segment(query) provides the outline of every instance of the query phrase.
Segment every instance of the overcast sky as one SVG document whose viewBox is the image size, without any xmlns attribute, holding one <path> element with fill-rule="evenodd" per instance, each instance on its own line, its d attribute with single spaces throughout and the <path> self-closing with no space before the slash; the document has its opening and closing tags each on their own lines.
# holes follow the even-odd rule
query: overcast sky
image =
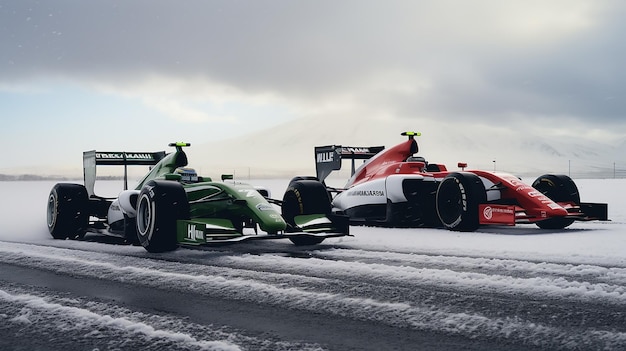
<svg viewBox="0 0 626 351">
<path fill-rule="evenodd" d="M 57 1 L 0 0 L 0 136 L 5 147 L 0 171 L 15 167 L 48 167 L 53 162 L 81 162 L 82 151 L 90 149 L 139 151 L 160 150 L 169 142 L 180 140 L 201 143 L 242 135 L 296 119 L 335 114 L 358 121 L 360 116 L 379 116 L 393 122 L 394 118 L 428 118 L 476 126 L 500 124 L 509 128 L 530 128 L 548 136 L 555 133 L 615 142 L 626 138 L 626 39 L 626 2 L 596 0 L 528 1 L 485 0 L 379 1 L 271 1 L 161 1 L 157 0 Z"/>
</svg>

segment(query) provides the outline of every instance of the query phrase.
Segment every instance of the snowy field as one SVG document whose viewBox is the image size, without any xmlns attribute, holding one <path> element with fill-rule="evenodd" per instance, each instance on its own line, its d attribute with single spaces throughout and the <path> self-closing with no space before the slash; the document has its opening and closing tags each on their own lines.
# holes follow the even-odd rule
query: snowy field
<svg viewBox="0 0 626 351">
<path fill-rule="evenodd" d="M 626 348 L 626 199 L 626 179 L 590 180 L 576 180 L 583 202 L 608 202 L 610 222 L 578 222 L 564 230 L 552 231 L 542 230 L 533 225 L 510 227 L 484 227 L 473 233 L 459 233 L 436 229 L 392 229 L 351 226 L 352 237 L 333 238 L 302 253 L 284 241 L 259 242 L 206 251 L 183 249 L 160 255 L 147 254 L 141 247 L 86 241 L 56 241 L 49 236 L 45 223 L 46 199 L 54 182 L 0 182 L 0 190 L 5 199 L 0 214 L 0 263 L 33 269 L 42 269 L 61 275 L 78 275 L 84 279 L 102 279 L 113 282 L 141 282 L 142 287 L 157 289 L 164 285 L 177 291 L 319 314 L 381 324 L 411 335 L 409 331 L 431 332 L 468 339 L 467 349 L 480 349 L 470 345 L 477 340 L 494 340 L 519 349 L 600 349 L 617 350 Z M 107 347 L 121 348 L 184 345 L 188 349 L 238 350 L 268 349 L 344 349 L 317 343 L 267 340 L 249 331 L 217 329 L 211 332 L 199 325 L 184 325 L 179 317 L 143 314 L 104 302 L 83 301 L 80 297 L 69 300 L 44 290 L 4 284 L 0 281 L 0 320 L 10 332 L 41 323 L 51 323 L 75 338 L 81 347 L 92 346 L 94 340 L 126 340 L 124 344 L 108 343 Z M 276 199 L 281 197 L 288 180 L 258 180 L 251 183 L 268 187 Z M 104 182 L 95 192 L 105 195 L 115 194 L 121 182 Z M 128 344 L 135 334 L 143 336 L 144 344 Z M 390 348 L 405 349 L 401 346 L 386 345 Z"/>
<path fill-rule="evenodd" d="M 351 227 L 353 237 L 327 240 L 356 248 L 448 255 L 469 255 L 481 257 L 491 257 L 581 263 L 609 264 L 626 268 L 626 179 L 585 179 L 576 181 L 583 202 L 607 202 L 610 222 L 576 222 L 566 230 L 556 231 L 541 230 L 534 225 L 519 225 L 515 227 L 484 227 L 474 233 L 459 233 L 436 229 L 394 229 L 359 227 Z M 4 198 L 0 212 L 0 240 L 23 242 L 48 242 L 52 240 L 46 228 L 45 217 L 47 196 L 55 182 L 33 181 L 29 182 L 0 182 L 0 191 Z M 263 180 L 250 180 L 251 184 L 264 186 L 270 189 L 274 198 L 281 198 L 288 180 Z M 96 193 L 105 196 L 115 196 L 122 186 L 120 182 L 106 181 L 97 184 Z"/>
</svg>

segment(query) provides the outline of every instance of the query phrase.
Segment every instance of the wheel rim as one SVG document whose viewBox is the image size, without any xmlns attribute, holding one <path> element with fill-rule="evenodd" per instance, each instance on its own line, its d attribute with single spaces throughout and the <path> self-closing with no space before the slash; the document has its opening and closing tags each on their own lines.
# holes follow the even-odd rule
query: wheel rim
<svg viewBox="0 0 626 351">
<path fill-rule="evenodd" d="M 459 221 L 460 216 L 463 211 L 463 197 L 459 187 L 462 185 L 454 180 L 446 180 L 441 186 L 437 194 L 437 208 L 441 221 L 446 225 L 453 225 Z"/>
<path fill-rule="evenodd" d="M 47 224 L 49 229 L 54 228 L 55 224 L 56 224 L 57 214 L 57 204 L 56 197 L 54 194 L 50 194 L 47 207 Z"/>
<path fill-rule="evenodd" d="M 153 228 L 154 222 L 154 210 L 150 200 L 146 194 L 144 194 L 140 197 L 137 212 L 137 232 L 143 237 L 147 237 L 148 241 L 151 237 L 151 232 L 150 228 Z"/>
</svg>

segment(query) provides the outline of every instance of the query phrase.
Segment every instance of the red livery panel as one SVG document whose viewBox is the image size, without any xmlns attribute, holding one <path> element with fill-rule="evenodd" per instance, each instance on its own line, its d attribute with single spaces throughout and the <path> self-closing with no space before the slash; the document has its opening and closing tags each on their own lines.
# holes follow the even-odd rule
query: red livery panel
<svg viewBox="0 0 626 351">
<path fill-rule="evenodd" d="M 482 225 L 492 224 L 507 225 L 513 226 L 515 223 L 516 216 L 515 206 L 501 205 L 480 204 L 478 214 L 479 212 L 479 223 Z"/>
</svg>

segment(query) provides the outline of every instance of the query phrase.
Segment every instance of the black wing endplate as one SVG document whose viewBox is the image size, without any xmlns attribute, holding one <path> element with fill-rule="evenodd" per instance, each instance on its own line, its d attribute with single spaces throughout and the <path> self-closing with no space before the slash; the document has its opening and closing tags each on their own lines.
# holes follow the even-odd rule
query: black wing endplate
<svg viewBox="0 0 626 351">
<path fill-rule="evenodd" d="M 352 159 L 352 175 L 355 171 L 355 164 L 354 160 L 359 159 L 365 160 L 370 158 L 385 149 L 384 146 L 356 147 L 337 145 L 328 145 L 315 147 L 316 171 L 316 175 L 319 180 L 323 182 L 324 180 L 332 171 L 341 169 L 342 159 Z"/>
</svg>

